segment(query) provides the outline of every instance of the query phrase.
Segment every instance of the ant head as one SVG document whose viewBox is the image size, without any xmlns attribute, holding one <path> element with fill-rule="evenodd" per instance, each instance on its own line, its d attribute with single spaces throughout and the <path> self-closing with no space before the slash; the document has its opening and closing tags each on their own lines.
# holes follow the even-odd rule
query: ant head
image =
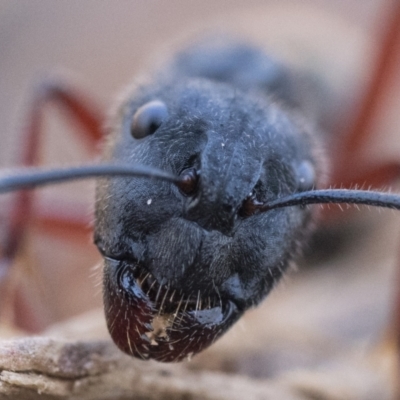
<svg viewBox="0 0 400 400">
<path fill-rule="evenodd" d="M 257 206 L 289 194 L 309 189 L 316 184 L 320 174 L 315 155 L 315 145 L 306 127 L 295 116 L 292 120 L 276 104 L 230 87 L 200 79 L 139 88 L 121 105 L 108 140 L 106 159 L 111 162 L 138 163 L 157 168 L 180 177 L 179 184 L 133 179 L 129 181 L 120 178 L 102 179 L 98 183 L 96 209 L 96 243 L 105 257 L 105 310 L 125 309 L 117 321 L 113 312 L 106 312 L 114 340 L 125 351 L 140 357 L 169 361 L 181 359 L 206 347 L 225 331 L 245 310 L 259 302 L 273 287 L 287 268 L 309 228 L 311 211 L 307 208 L 295 207 L 260 213 Z M 190 325 L 192 334 L 199 337 L 189 344 L 180 341 L 187 333 Z M 126 337 L 127 328 L 136 347 L 131 349 Z M 155 328 L 156 315 L 161 319 L 161 329 Z M 127 314 L 133 316 L 128 322 Z"/>
</svg>

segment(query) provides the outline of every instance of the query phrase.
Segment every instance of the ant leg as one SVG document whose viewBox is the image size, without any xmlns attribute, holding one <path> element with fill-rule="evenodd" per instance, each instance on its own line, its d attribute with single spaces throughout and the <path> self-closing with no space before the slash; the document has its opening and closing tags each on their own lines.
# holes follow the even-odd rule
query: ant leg
<svg viewBox="0 0 400 400">
<path fill-rule="evenodd" d="M 337 136 L 339 140 L 332 160 L 333 170 L 331 181 L 332 185 L 338 184 L 347 187 L 356 185 L 367 185 L 375 188 L 379 188 L 394 181 L 400 177 L 400 163 L 392 162 L 386 162 L 374 167 L 369 166 L 367 161 L 361 154 L 370 137 L 373 133 L 373 125 L 377 116 L 382 110 L 385 96 L 389 93 L 398 64 L 400 53 L 400 1 L 388 0 L 382 25 L 382 31 L 378 43 L 379 52 L 367 87 L 358 107 L 355 111 L 355 116 L 348 129 Z M 400 290 L 397 290 L 393 313 L 395 343 L 397 355 L 397 362 L 400 367 Z M 329 211 L 324 213 L 324 217 L 333 220 L 337 215 L 338 208 L 332 207 Z M 400 270 L 396 277 L 400 280 Z"/>
<path fill-rule="evenodd" d="M 40 144 L 43 133 L 43 115 L 47 105 L 52 104 L 67 111 L 71 116 L 71 121 L 76 122 L 80 128 L 77 132 L 91 154 L 96 153 L 97 145 L 102 136 L 103 113 L 97 105 L 78 90 L 58 81 L 53 80 L 41 83 L 36 89 L 32 97 L 30 110 L 21 137 L 20 153 L 16 161 L 16 165 L 31 166 L 39 164 L 39 152 Z M 42 215 L 34 218 L 33 211 L 33 191 L 20 191 L 11 196 L 11 206 L 3 225 L 0 262 L 0 285 L 7 287 L 5 280 L 8 271 L 15 259 L 23 244 L 28 225 L 34 220 L 45 230 L 60 231 L 60 228 L 67 219 L 62 216 Z M 78 218 L 69 219 L 69 229 L 75 231 L 88 232 L 88 223 L 87 218 Z M 36 330 L 38 324 L 31 320 L 28 327 Z M 0 312 L 8 307 L 3 303 Z M 3 299 L 8 299 L 2 289 Z M 25 304 L 25 309 L 29 310 L 29 304 Z M 21 299 L 14 299 L 14 301 L 21 303 Z M 18 304 L 20 308 L 24 308 L 22 304 Z"/>
<path fill-rule="evenodd" d="M 365 175 L 367 179 L 363 182 L 374 184 L 368 177 L 366 172 L 359 173 L 368 169 L 365 161 L 360 155 L 369 138 L 373 132 L 372 126 L 383 105 L 383 100 L 389 91 L 396 71 L 400 49 L 400 2 L 389 0 L 381 23 L 382 29 L 382 33 L 378 41 L 379 45 L 379 52 L 376 58 L 376 62 L 371 72 L 370 82 L 365 91 L 360 103 L 355 111 L 355 116 L 352 122 L 346 131 L 342 134 L 338 135 L 339 139 L 332 163 L 334 169 L 331 182 L 334 184 L 348 182 L 354 183 L 357 179 L 357 175 Z M 348 171 L 354 171 L 355 176 L 349 176 Z M 384 166 L 377 169 L 382 171 L 389 167 Z M 381 175 L 384 180 L 386 175 Z M 373 176 L 379 176 L 375 172 Z"/>
<path fill-rule="evenodd" d="M 23 135 L 27 139 L 26 154 L 22 158 L 22 164 L 30 166 L 38 163 L 37 159 L 32 159 L 32 157 L 37 158 L 39 150 L 35 149 L 38 145 L 42 131 L 43 113 L 47 104 L 54 104 L 68 112 L 71 116 L 70 121 L 77 123 L 78 129 L 73 130 L 80 135 L 79 136 L 88 151 L 90 155 L 96 155 L 98 150 L 98 144 L 103 137 L 102 126 L 104 119 L 104 115 L 100 108 L 93 100 L 76 88 L 57 80 L 45 81 L 39 86 L 33 96 L 32 107 L 27 126 Z M 36 224 L 47 232 L 51 231 L 56 234 L 71 237 L 70 232 L 87 234 L 89 222 L 87 216 L 77 215 L 75 216 L 59 214 L 55 215 L 48 212 L 47 214 L 41 215 L 37 218 L 33 215 Z"/>
<path fill-rule="evenodd" d="M 397 67 L 400 54 L 400 2 L 388 0 L 381 23 L 381 30 L 378 47 L 379 51 L 367 86 L 360 102 L 354 111 L 355 116 L 346 130 L 337 136 L 337 143 L 336 148 L 332 155 L 332 162 L 333 170 L 328 186 L 340 186 L 345 188 L 368 187 L 380 189 L 385 185 L 390 184 L 400 177 L 400 164 L 395 162 L 386 162 L 379 165 L 371 166 L 366 158 L 362 155 L 369 138 L 373 133 L 373 125 L 377 116 L 382 110 L 384 99 L 390 90 Z M 339 207 L 333 206 L 323 211 L 323 218 L 327 221 L 333 221 L 342 214 Z"/>
</svg>

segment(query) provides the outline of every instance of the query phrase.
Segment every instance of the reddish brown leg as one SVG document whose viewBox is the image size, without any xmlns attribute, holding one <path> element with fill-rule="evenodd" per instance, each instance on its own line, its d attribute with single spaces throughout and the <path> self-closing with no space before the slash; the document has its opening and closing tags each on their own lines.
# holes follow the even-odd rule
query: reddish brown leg
<svg viewBox="0 0 400 400">
<path fill-rule="evenodd" d="M 373 132 L 373 125 L 384 104 L 384 99 L 391 87 L 400 57 L 400 0 L 388 0 L 381 23 L 381 33 L 378 38 L 379 48 L 375 64 L 372 69 L 370 78 L 361 100 L 353 112 L 354 117 L 347 129 L 336 136 L 338 139 L 332 162 L 333 170 L 328 186 L 349 188 L 360 187 L 378 189 L 391 184 L 400 177 L 400 162 L 394 161 L 371 166 L 363 153 Z M 333 206 L 325 209 L 323 215 L 325 219 L 333 221 L 340 218 L 343 214 L 339 207 Z"/>
<path fill-rule="evenodd" d="M 95 153 L 98 143 L 102 136 L 101 128 L 103 121 L 103 115 L 99 108 L 90 100 L 77 90 L 55 81 L 51 81 L 40 85 L 35 91 L 30 112 L 28 116 L 27 123 L 21 135 L 21 151 L 17 159 L 16 165 L 30 166 L 37 165 L 39 161 L 39 151 L 43 128 L 43 114 L 47 105 L 51 103 L 66 110 L 71 116 L 71 120 L 78 123 L 81 129 L 77 132 L 91 154 Z M 0 278 L 5 276 L 22 245 L 27 227 L 32 219 L 33 192 L 29 191 L 20 191 L 13 196 L 12 205 L 7 218 L 4 230 L 4 240 L 1 246 L 0 273 Z M 60 218 L 56 217 L 36 218 L 49 229 L 56 229 L 60 224 Z M 70 224 L 76 229 L 87 230 L 87 221 Z M 74 221 L 80 221 L 77 217 Z"/>
<path fill-rule="evenodd" d="M 370 82 L 367 87 L 360 103 L 354 112 L 355 116 L 347 130 L 338 136 L 339 140 L 332 163 L 334 167 L 331 184 L 354 183 L 363 175 L 367 178 L 364 183 L 370 184 L 367 174 L 367 170 L 371 171 L 362 155 L 369 138 L 373 133 L 372 126 L 384 103 L 383 100 L 389 91 L 397 68 L 400 55 L 400 0 L 388 0 L 384 15 L 382 19 L 381 28 L 382 33 L 379 40 L 379 52 L 376 58 L 376 62 L 371 72 Z M 382 184 L 387 183 L 389 177 L 384 174 L 386 167 L 380 167 Z"/>
<path fill-rule="evenodd" d="M 367 160 L 361 155 L 373 131 L 372 127 L 376 117 L 380 113 L 384 103 L 383 99 L 387 96 L 394 78 L 395 71 L 399 68 L 400 52 L 400 0 L 388 0 L 385 11 L 387 15 L 383 20 L 379 51 L 376 63 L 371 75 L 370 84 L 366 89 L 365 94 L 356 111 L 354 121 L 349 127 L 348 131 L 339 136 L 339 144 L 335 153 L 337 158 L 333 160 L 334 167 L 331 185 L 342 185 L 348 187 L 356 185 L 378 188 L 391 183 L 400 177 L 400 162 L 388 162 L 373 167 L 369 166 Z M 397 296 L 394 308 L 394 329 L 398 362 L 400 367 L 400 290 L 398 289 L 400 281 L 400 263 L 398 267 Z M 400 377 L 400 368 L 397 372 Z"/>
</svg>

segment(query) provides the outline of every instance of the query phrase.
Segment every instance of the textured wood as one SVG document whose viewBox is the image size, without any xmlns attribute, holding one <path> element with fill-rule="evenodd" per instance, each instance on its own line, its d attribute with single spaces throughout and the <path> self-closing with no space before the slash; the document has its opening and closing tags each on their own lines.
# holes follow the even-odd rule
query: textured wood
<svg viewBox="0 0 400 400">
<path fill-rule="evenodd" d="M 123 355 L 109 342 L 66 342 L 43 338 L 32 338 L 3 342 L 0 347 L 0 399 L 14 397 L 22 400 L 41 399 L 165 399 L 277 399 L 300 399 L 297 395 L 284 385 L 261 382 L 248 378 L 208 372 L 191 372 L 181 365 L 164 365 L 139 361 Z"/>
</svg>

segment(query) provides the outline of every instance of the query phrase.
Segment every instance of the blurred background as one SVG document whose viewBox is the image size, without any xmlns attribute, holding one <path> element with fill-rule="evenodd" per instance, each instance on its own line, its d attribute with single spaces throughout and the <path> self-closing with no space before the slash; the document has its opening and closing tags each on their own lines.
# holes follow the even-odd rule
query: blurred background
<svg viewBox="0 0 400 400">
<path fill-rule="evenodd" d="M 92 95 L 105 110 L 110 107 L 119 91 L 138 73 L 162 64 L 161 58 L 192 37 L 209 32 L 229 32 L 258 44 L 289 64 L 312 71 L 329 90 L 332 109 L 339 126 L 349 118 L 349 112 L 365 86 L 377 50 L 377 40 L 389 2 L 381 0 L 278 0 L 116 0 L 112 1 L 96 0 L 0 0 L 0 167 L 11 166 L 22 143 L 20 132 L 25 120 L 34 85 L 54 73 L 66 77 Z M 367 224 L 374 233 L 361 235 L 332 260 L 326 260 L 319 270 L 292 274 L 287 283 L 255 314 L 251 314 L 247 319 L 272 321 L 288 332 L 298 328 L 321 333 L 343 340 L 377 340 L 391 317 L 393 294 L 394 265 L 399 220 L 390 213 L 382 213 Z M 99 263 L 99 256 L 91 243 L 90 228 L 86 232 L 50 231 L 40 226 L 32 226 L 23 254 L 19 258 L 12 279 L 16 295 L 10 306 L 10 321 L 17 321 L 20 328 L 36 332 L 76 314 L 101 306 L 101 287 L 95 288 L 92 267 Z M 77 136 L 70 132 L 74 128 L 57 109 L 51 106 L 46 114 L 46 125 L 42 139 L 41 152 L 42 164 L 67 164 L 87 160 L 87 153 L 82 147 Z M 36 205 L 38 211 L 47 209 L 73 216 L 77 209 L 90 220 L 94 185 L 86 182 L 45 189 L 38 193 Z M 385 114 L 376 119 L 376 130 L 380 135 L 371 142 L 371 157 L 390 157 L 400 151 L 399 126 L 400 79 L 395 79 L 386 100 Z M 1 198 L 0 223 L 5 220 L 11 196 Z M 243 343 L 240 326 L 234 336 Z"/>
</svg>

